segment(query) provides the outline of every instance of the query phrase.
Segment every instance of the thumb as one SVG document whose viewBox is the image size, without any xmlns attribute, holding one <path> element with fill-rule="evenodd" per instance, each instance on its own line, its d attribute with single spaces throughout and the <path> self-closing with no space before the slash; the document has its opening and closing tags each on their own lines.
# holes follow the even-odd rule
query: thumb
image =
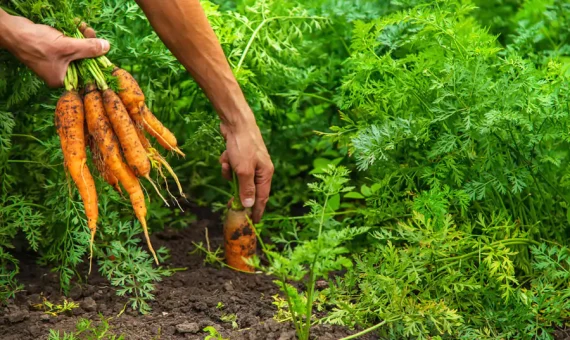
<svg viewBox="0 0 570 340">
<path fill-rule="evenodd" d="M 92 58 L 100 56 L 105 54 L 110 50 L 110 45 L 107 40 L 94 38 L 90 39 L 79 39 L 69 38 L 65 40 L 69 47 L 68 54 L 71 61 L 81 59 Z"/>
</svg>

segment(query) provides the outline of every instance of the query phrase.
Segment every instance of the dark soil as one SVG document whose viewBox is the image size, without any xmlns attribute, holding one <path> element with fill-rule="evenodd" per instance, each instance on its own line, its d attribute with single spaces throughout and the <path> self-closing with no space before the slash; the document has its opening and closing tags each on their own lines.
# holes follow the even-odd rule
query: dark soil
<svg viewBox="0 0 570 340">
<path fill-rule="evenodd" d="M 205 241 L 205 229 L 208 228 L 210 241 L 214 248 L 222 243 L 221 224 L 215 215 L 203 212 L 198 215 L 199 221 L 184 230 L 167 230 L 153 234 L 153 243 L 156 248 L 164 245 L 170 249 L 172 257 L 166 265 L 173 267 L 188 267 L 186 271 L 178 272 L 156 285 L 155 300 L 151 303 L 152 311 L 149 315 L 141 315 L 129 308 L 122 316 L 116 317 L 124 307 L 127 299 L 116 295 L 115 290 L 106 280 L 93 271 L 88 283 L 77 284 L 71 289 L 68 299 L 78 302 L 81 306 L 66 315 L 50 316 L 33 307 L 44 296 L 51 302 L 63 301 L 57 276 L 46 268 L 37 265 L 35 259 L 27 255 L 20 255 L 21 269 L 19 280 L 24 286 L 24 291 L 17 294 L 16 298 L 0 311 L 0 338 L 6 340 L 47 339 L 50 329 L 72 332 L 79 318 L 87 318 L 99 323 L 98 312 L 110 319 L 111 333 L 122 334 L 128 339 L 202 339 L 208 334 L 202 331 L 206 326 L 213 326 L 227 339 L 270 339 L 280 340 L 295 339 L 294 328 L 290 322 L 280 323 L 273 319 L 277 309 L 272 303 L 274 295 L 279 293 L 269 276 L 244 274 L 227 269 L 214 268 L 205 264 L 202 254 L 188 254 L 193 248 L 192 242 Z M 314 328 L 312 333 L 316 339 L 339 339 L 356 332 L 338 326 L 321 325 Z M 230 323 L 221 320 L 222 314 L 236 314 L 238 327 L 234 329 Z M 80 272 L 87 273 L 86 268 L 80 268 Z M 225 306 L 221 309 L 217 307 L 220 302 Z M 361 339 L 375 339 L 370 335 Z"/>
</svg>

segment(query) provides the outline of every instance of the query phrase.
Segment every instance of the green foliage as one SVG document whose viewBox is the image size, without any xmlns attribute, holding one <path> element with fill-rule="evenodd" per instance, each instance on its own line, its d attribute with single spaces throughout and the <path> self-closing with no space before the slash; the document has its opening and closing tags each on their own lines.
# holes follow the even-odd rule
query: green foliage
<svg viewBox="0 0 570 340">
<path fill-rule="evenodd" d="M 228 340 L 225 338 L 223 338 L 221 334 L 212 326 L 208 326 L 204 328 L 203 331 L 208 333 L 204 339 L 207 340 Z"/>
<path fill-rule="evenodd" d="M 472 216 L 482 211 L 490 212 L 498 208 L 511 211 L 524 224 L 531 224 L 538 219 L 543 219 L 554 225 L 566 220 L 565 214 L 560 212 L 566 205 L 567 197 L 554 186 L 566 177 L 567 147 L 567 134 L 564 128 L 568 122 L 568 79 L 559 62 L 553 60 L 543 67 L 537 66 L 511 51 L 502 54 L 494 38 L 478 26 L 470 16 L 473 6 L 464 2 L 442 2 L 401 12 L 370 22 L 357 22 L 355 26 L 351 57 L 347 61 L 347 71 L 337 101 L 345 113 L 343 126 L 334 128 L 333 138 L 348 145 L 354 154 L 359 170 L 367 170 L 384 185 L 378 194 L 382 197 L 390 196 L 399 201 L 414 198 L 433 202 L 436 197 L 415 196 L 421 191 L 430 190 L 431 195 L 438 191 L 445 195 L 451 211 Z M 465 211 L 469 201 L 483 201 L 472 211 Z M 543 234 L 554 233 L 561 238 L 560 229 L 546 229 Z M 387 211 L 398 209 L 378 202 Z"/>
<path fill-rule="evenodd" d="M 89 340 L 123 340 L 126 338 L 122 335 L 114 335 L 108 321 L 111 319 L 107 319 L 100 314 L 100 323 L 95 323 L 90 320 L 83 318 L 79 319 L 76 324 L 76 331 L 70 333 L 64 332 L 61 335 L 60 331 L 51 329 L 47 340 L 74 340 L 78 339 Z"/>
<path fill-rule="evenodd" d="M 349 192 L 354 188 L 346 186 L 349 172 L 346 168 L 329 165 L 322 173 L 313 175 L 320 181 L 308 184 L 316 199 L 309 200 L 306 204 L 311 210 L 306 216 L 307 223 L 302 226 L 298 225 L 294 220 L 285 220 L 290 238 L 286 241 L 281 238 L 273 238 L 275 244 L 270 246 L 261 243 L 271 265 L 263 269 L 278 278 L 276 283 L 285 295 L 293 323 L 300 339 L 309 339 L 310 326 L 314 323 L 313 316 L 313 304 L 315 300 L 315 285 L 317 280 L 328 277 L 329 273 L 351 267 L 352 263 L 347 256 L 350 250 L 344 245 L 357 236 L 366 232 L 368 228 L 359 227 L 349 228 L 339 228 L 343 226 L 333 218 L 334 214 L 340 207 L 340 197 L 341 193 Z M 304 282 L 307 290 L 300 293 L 296 287 L 287 282 L 291 280 Z M 283 242 L 286 250 L 276 251 L 275 246 Z"/>
<path fill-rule="evenodd" d="M 440 224 L 423 216 L 416 213 L 411 220 L 382 228 L 371 234 L 377 241 L 368 252 L 357 256 L 354 269 L 325 293 L 335 309 L 324 321 L 333 323 L 355 325 L 375 323 L 384 320 L 390 320 L 380 333 L 386 337 L 410 337 L 427 338 L 431 335 L 444 335 L 450 338 L 465 338 L 476 339 L 500 337 L 508 338 L 521 337 L 536 333 L 548 339 L 554 325 L 561 325 L 567 316 L 564 309 L 568 304 L 567 298 L 546 310 L 537 308 L 532 301 L 543 298 L 547 300 L 555 296 L 544 297 L 545 286 L 561 280 L 543 275 L 545 266 L 552 267 L 553 256 L 559 251 L 556 247 L 550 248 L 545 245 L 534 247 L 535 242 L 515 224 L 498 216 L 493 221 L 487 221 L 481 216 L 474 225 L 456 226 L 448 215 Z M 535 255 L 531 269 L 528 257 L 531 251 Z M 519 285 L 519 279 L 531 282 L 528 286 Z M 557 270 L 555 275 L 564 275 L 565 268 Z M 555 293 L 560 297 L 567 293 L 562 290 Z M 499 320 L 513 320 L 506 324 Z M 542 257 L 536 255 L 540 253 L 548 252 Z"/>
<path fill-rule="evenodd" d="M 49 315 L 56 316 L 60 314 L 72 311 L 74 309 L 79 307 L 78 303 L 64 299 L 63 304 L 56 304 L 51 302 L 46 298 L 44 296 L 42 303 L 33 306 L 36 308 L 43 311 Z"/>
<path fill-rule="evenodd" d="M 159 267 L 153 267 L 154 260 L 151 255 L 140 247 L 141 240 L 136 236 L 143 231 L 137 221 L 135 225 L 129 222 L 119 222 L 118 226 L 111 224 L 103 225 L 104 231 L 104 246 L 99 248 L 99 266 L 101 274 L 109 280 L 112 285 L 117 287 L 117 295 L 130 297 L 128 302 L 132 308 L 144 314 L 150 312 L 149 301 L 153 299 L 154 284 L 161 281 L 162 277 L 172 275 L 173 271 Z M 168 257 L 168 250 L 162 246 L 156 252 L 161 262 L 165 261 Z M 117 217 L 115 212 L 108 213 L 110 218 Z"/>
</svg>

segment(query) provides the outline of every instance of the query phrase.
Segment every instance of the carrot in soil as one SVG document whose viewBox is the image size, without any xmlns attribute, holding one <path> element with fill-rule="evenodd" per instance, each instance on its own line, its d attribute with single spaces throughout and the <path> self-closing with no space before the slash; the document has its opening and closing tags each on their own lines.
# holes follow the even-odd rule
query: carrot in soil
<svg viewBox="0 0 570 340">
<path fill-rule="evenodd" d="M 254 268 L 245 261 L 251 258 L 256 254 L 257 241 L 255 233 L 250 224 L 248 217 L 251 216 L 251 210 L 243 208 L 239 209 L 230 208 L 228 209 L 223 228 L 224 238 L 224 246 L 226 263 L 231 267 L 242 271 L 253 272 Z"/>
<path fill-rule="evenodd" d="M 226 215 L 223 228 L 224 240 L 224 248 L 226 263 L 231 267 L 238 270 L 246 272 L 253 272 L 254 268 L 246 262 L 255 255 L 257 246 L 257 238 L 254 230 L 251 224 L 251 208 L 244 208 L 239 199 L 239 185 L 234 173 L 233 185 L 234 187 L 234 198 L 231 203 Z"/>
<path fill-rule="evenodd" d="M 113 70 L 112 74 L 117 77 L 119 88 L 121 89 L 118 94 L 132 118 L 135 122 L 143 126 L 146 131 L 156 138 L 159 143 L 167 150 L 174 151 L 185 157 L 184 153 L 177 147 L 177 140 L 173 133 L 160 122 L 148 108 L 145 103 L 145 99 L 144 94 L 134 77 L 127 71 L 117 67 Z"/>
<path fill-rule="evenodd" d="M 90 244 L 90 261 L 92 260 L 94 239 L 97 227 L 98 213 L 98 207 L 97 194 L 94 181 L 87 165 L 87 161 L 85 137 L 84 123 L 85 119 L 84 107 L 80 96 L 76 90 L 77 76 L 74 64 L 71 64 L 66 75 L 65 84 L 66 90 L 57 102 L 55 116 L 55 125 L 60 139 L 64 160 L 64 164 L 76 185 L 83 202 L 89 228 L 91 233 Z"/>
<path fill-rule="evenodd" d="M 169 205 L 156 186 L 150 177 L 150 162 L 145 150 L 136 132 L 136 128 L 133 123 L 125 107 L 116 93 L 111 89 L 107 88 L 102 93 L 104 107 L 115 133 L 119 140 L 122 151 L 128 164 L 137 176 L 147 179 L 168 207 Z"/>
<path fill-rule="evenodd" d="M 120 148 L 118 140 L 115 134 L 111 123 L 106 113 L 101 92 L 92 84 L 86 86 L 85 104 L 88 128 L 96 144 L 101 152 L 105 167 L 117 178 L 129 195 L 130 199 L 135 215 L 141 224 L 149 249 L 158 265 L 159 262 L 149 237 L 146 221 L 147 210 L 143 192 L 139 180 L 130 168 L 124 162 L 120 152 Z"/>
</svg>

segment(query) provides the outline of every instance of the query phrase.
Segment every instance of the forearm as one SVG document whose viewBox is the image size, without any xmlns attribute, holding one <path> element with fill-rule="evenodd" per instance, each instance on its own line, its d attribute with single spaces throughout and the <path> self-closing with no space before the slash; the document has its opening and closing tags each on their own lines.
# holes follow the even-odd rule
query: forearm
<svg viewBox="0 0 570 340">
<path fill-rule="evenodd" d="M 0 7 L 0 48 L 5 49 L 8 47 L 8 38 L 11 34 L 10 26 L 8 22 L 10 21 L 11 16 L 6 12 L 2 9 Z"/>
<path fill-rule="evenodd" d="M 145 13 L 151 24 L 161 39 L 173 54 L 183 65 L 200 85 L 218 113 L 224 124 L 230 127 L 245 125 L 250 125 L 255 119 L 235 78 L 217 39 L 198 0 L 171 0 L 167 1 L 145 0 L 136 0 Z"/>
</svg>

